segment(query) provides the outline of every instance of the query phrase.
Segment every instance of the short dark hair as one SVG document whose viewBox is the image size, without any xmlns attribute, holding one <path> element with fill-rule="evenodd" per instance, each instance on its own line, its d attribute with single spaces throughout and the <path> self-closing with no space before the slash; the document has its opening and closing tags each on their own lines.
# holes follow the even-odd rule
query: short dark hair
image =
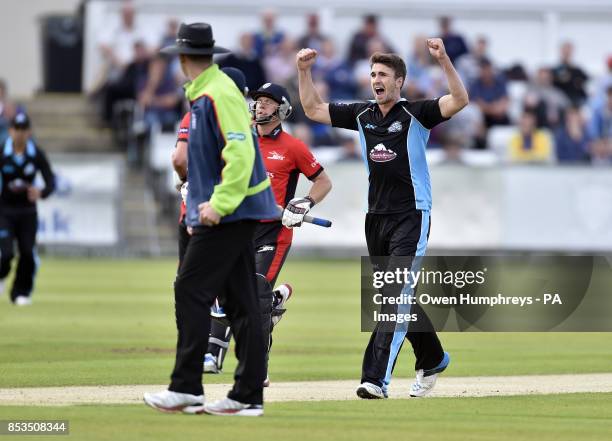
<svg viewBox="0 0 612 441">
<path fill-rule="evenodd" d="M 395 77 L 396 78 L 402 77 L 402 86 L 404 82 L 407 74 L 406 66 L 402 58 L 395 54 L 388 53 L 384 53 L 376 52 L 370 58 L 370 68 L 375 64 L 382 64 L 390 68 L 394 71 Z"/>
<path fill-rule="evenodd" d="M 185 58 L 186 57 L 190 60 L 196 63 L 207 63 L 212 64 L 212 55 L 200 55 L 188 54 L 184 54 Z"/>
<path fill-rule="evenodd" d="M 378 21 L 378 16 L 374 14 L 368 14 L 363 17 L 365 23 L 376 25 Z"/>
</svg>

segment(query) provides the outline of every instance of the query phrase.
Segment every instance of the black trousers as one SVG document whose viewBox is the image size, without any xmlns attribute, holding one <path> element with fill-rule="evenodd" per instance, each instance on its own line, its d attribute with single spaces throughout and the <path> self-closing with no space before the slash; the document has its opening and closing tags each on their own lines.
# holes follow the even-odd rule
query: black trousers
<svg viewBox="0 0 612 441">
<path fill-rule="evenodd" d="M 12 302 L 19 296 L 30 296 L 33 288 L 38 259 L 35 248 L 38 223 L 37 213 L 35 209 L 5 209 L 0 213 L 0 279 L 4 279 L 10 271 L 12 259 L 14 258 L 14 243 L 16 239 L 19 255 L 19 260 L 15 277 L 10 294 Z"/>
<path fill-rule="evenodd" d="M 184 258 L 190 238 L 191 237 L 187 231 L 187 228 L 185 224 L 184 219 L 179 222 L 178 229 L 178 259 L 179 257 L 178 270 L 180 267 Z"/>
<path fill-rule="evenodd" d="M 283 227 L 280 222 L 267 222 L 258 224 L 255 234 L 255 260 L 256 272 L 267 279 L 268 284 L 260 280 L 258 284 L 258 293 L 260 300 L 260 306 L 262 310 L 262 327 L 264 334 L 264 338 L 268 342 L 266 361 L 266 374 L 269 354 L 272 344 L 272 334 L 271 311 L 273 298 L 272 291 L 289 252 L 292 235 L 290 231 Z M 230 343 L 232 334 L 223 323 L 213 320 L 211 324 L 211 336 L 208 347 L 207 352 L 217 357 L 217 365 L 221 368 Z"/>
<path fill-rule="evenodd" d="M 202 366 L 210 328 L 210 308 L 217 295 L 222 299 L 236 340 L 236 356 L 239 362 L 234 376 L 235 382 L 227 397 L 244 403 L 263 404 L 263 382 L 265 378 L 265 346 L 261 325 L 260 310 L 256 289 L 253 238 L 256 221 L 240 221 L 211 227 L 197 227 L 190 238 L 175 283 L 175 305 L 178 334 L 176 359 L 169 390 L 177 392 L 199 395 L 203 393 L 202 382 Z"/>
<path fill-rule="evenodd" d="M 416 358 L 415 370 L 434 368 L 440 363 L 444 355 L 441 344 L 435 332 L 417 332 L 411 331 L 410 326 L 395 332 L 390 332 L 387 325 L 380 321 L 372 334 L 364 355 L 362 370 L 362 382 L 370 382 L 386 389 L 390 381 L 397 357 L 405 338 L 409 340 L 413 348 Z M 430 229 L 430 219 L 429 212 L 416 210 L 407 213 L 391 214 L 367 214 L 365 225 L 366 240 L 370 256 L 410 256 L 414 262 L 414 256 L 424 256 Z M 412 305 L 411 313 L 417 313 L 420 326 L 433 329 L 429 320 L 419 305 Z M 393 265 L 392 257 L 388 265 Z M 404 257 L 401 263 L 407 263 Z"/>
</svg>

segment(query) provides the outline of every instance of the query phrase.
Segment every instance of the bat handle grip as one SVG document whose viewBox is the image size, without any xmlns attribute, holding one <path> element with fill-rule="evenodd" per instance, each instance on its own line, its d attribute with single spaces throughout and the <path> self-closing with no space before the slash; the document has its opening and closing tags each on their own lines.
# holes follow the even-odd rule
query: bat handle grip
<svg viewBox="0 0 612 441">
<path fill-rule="evenodd" d="M 328 220 L 311 216 L 309 215 L 305 215 L 304 218 L 304 222 L 311 223 L 320 226 L 328 228 L 332 226 L 332 222 Z"/>
</svg>

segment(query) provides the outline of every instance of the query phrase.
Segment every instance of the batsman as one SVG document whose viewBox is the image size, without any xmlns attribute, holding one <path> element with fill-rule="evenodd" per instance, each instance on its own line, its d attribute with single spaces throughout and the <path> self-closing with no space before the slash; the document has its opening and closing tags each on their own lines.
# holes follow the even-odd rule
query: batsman
<svg viewBox="0 0 612 441">
<path fill-rule="evenodd" d="M 271 83 L 266 83 L 250 94 L 252 98 L 251 113 L 256 128 L 259 147 L 267 174 L 270 179 L 276 203 L 284 209 L 281 220 L 260 220 L 255 232 L 255 259 L 258 278 L 258 288 L 262 312 L 269 310 L 271 305 L 271 322 L 264 318 L 264 335 L 269 335 L 268 354 L 272 343 L 272 329 L 282 316 L 286 302 L 293 292 L 290 284 L 282 284 L 272 291 L 290 249 L 293 236 L 293 228 L 301 226 L 304 217 L 314 205 L 322 201 L 332 188 L 332 182 L 321 165 L 303 142 L 284 131 L 282 124 L 290 114 L 292 109 L 289 95 L 284 87 Z M 216 320 L 211 323 L 211 334 L 203 370 L 208 373 L 219 373 L 231 339 L 230 328 Z M 301 174 L 313 183 L 307 195 L 300 197 L 295 197 L 297 183 Z M 265 385 L 269 386 L 269 379 L 266 375 Z"/>
</svg>

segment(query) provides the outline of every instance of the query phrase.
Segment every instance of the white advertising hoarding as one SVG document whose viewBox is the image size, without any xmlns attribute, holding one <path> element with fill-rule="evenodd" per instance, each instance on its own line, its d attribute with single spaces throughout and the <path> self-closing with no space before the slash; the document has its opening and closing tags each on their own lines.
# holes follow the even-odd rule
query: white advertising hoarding
<svg viewBox="0 0 612 441">
<path fill-rule="evenodd" d="M 577 166 L 572 167 L 550 166 L 481 167 L 449 166 L 440 165 L 430 167 L 433 196 L 429 248 L 447 250 L 515 250 L 561 252 L 612 252 L 612 169 L 605 167 Z M 294 247 L 332 248 L 365 248 L 364 223 L 368 182 L 363 164 L 355 162 L 325 166 L 333 184 L 333 189 L 327 199 L 313 209 L 312 215 L 333 220 L 333 227 L 328 229 L 308 225 L 295 230 Z M 296 195 L 307 194 L 310 183 L 302 177 Z"/>
<path fill-rule="evenodd" d="M 56 155 L 49 158 L 56 177 L 56 191 L 47 199 L 38 204 L 39 223 L 38 242 L 42 244 L 59 244 L 89 246 L 113 246 L 119 243 L 119 227 L 118 196 L 120 191 L 121 161 L 115 158 L 108 158 L 81 156 Z"/>
</svg>

